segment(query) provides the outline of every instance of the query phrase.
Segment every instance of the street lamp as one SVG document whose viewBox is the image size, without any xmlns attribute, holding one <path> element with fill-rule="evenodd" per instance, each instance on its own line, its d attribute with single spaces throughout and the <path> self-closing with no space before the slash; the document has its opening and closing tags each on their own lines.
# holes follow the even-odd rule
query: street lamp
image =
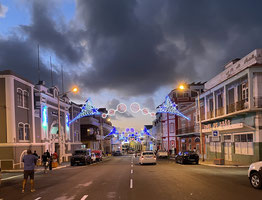
<svg viewBox="0 0 262 200">
<path fill-rule="evenodd" d="M 201 113 L 200 104 L 200 91 L 191 89 L 191 91 L 196 92 L 197 94 L 197 98 L 198 104 L 197 108 L 199 117 L 199 125 L 200 139 L 201 153 L 202 157 L 202 161 L 204 161 L 204 150 L 202 132 L 202 126 L 201 115 L 200 111 Z M 180 84 L 178 88 L 182 91 L 186 89 L 188 87 L 184 86 L 186 85 Z"/>
<path fill-rule="evenodd" d="M 59 145 L 59 149 L 58 156 L 59 156 L 58 160 L 61 165 L 61 161 L 63 156 L 61 155 L 62 153 L 61 146 L 62 148 L 62 140 L 61 133 L 60 118 L 60 97 L 62 97 L 67 94 L 71 92 L 76 93 L 78 92 L 78 88 L 77 87 L 73 87 L 71 90 L 61 94 L 58 93 L 57 95 L 58 105 L 58 135 Z"/>
</svg>

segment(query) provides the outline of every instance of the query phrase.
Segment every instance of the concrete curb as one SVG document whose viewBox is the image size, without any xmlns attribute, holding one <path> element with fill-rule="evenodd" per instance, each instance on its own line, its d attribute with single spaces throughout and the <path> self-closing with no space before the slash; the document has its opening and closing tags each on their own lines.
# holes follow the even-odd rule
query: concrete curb
<svg viewBox="0 0 262 200">
<path fill-rule="evenodd" d="M 2 173 L 21 173 L 25 171 L 22 169 L 17 169 L 15 170 L 2 170 Z M 52 170 L 55 170 L 63 168 L 70 166 L 71 165 L 62 165 L 55 168 L 52 168 Z M 39 170 L 36 166 L 35 171 L 35 172 L 44 171 L 44 168 L 39 168 Z"/>
</svg>

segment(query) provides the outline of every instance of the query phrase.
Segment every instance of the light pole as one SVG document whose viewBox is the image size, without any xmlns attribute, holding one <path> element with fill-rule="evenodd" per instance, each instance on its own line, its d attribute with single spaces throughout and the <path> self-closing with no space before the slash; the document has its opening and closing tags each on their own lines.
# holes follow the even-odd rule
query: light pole
<svg viewBox="0 0 262 200">
<path fill-rule="evenodd" d="M 202 161 L 205 161 L 204 156 L 204 150 L 203 141 L 202 126 L 201 115 L 200 100 L 200 91 L 191 89 L 191 91 L 196 92 L 197 94 L 197 100 L 198 102 L 197 109 L 199 117 L 199 125 L 200 141 L 200 145 L 201 151 Z M 179 89 L 182 91 L 186 89 L 186 86 L 182 85 L 181 86 L 180 84 Z"/>
<path fill-rule="evenodd" d="M 71 92 L 76 93 L 78 92 L 78 88 L 76 87 L 73 88 L 73 89 L 64 93 L 60 94 L 59 93 L 57 94 L 58 106 L 58 136 L 59 148 L 58 152 L 59 150 L 58 155 L 59 156 L 58 159 L 60 165 L 62 162 L 62 158 L 63 158 L 62 154 L 63 152 L 61 148 L 62 148 L 62 137 L 64 138 L 61 134 L 60 114 L 60 97 L 61 97 Z"/>
</svg>

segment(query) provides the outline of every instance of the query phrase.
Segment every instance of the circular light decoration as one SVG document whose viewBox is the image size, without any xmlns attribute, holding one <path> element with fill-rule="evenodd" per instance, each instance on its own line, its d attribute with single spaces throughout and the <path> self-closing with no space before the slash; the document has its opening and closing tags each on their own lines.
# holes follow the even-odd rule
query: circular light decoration
<svg viewBox="0 0 262 200">
<path fill-rule="evenodd" d="M 106 112 L 105 114 L 104 112 L 102 115 L 102 118 L 106 118 L 107 116 Z"/>
<path fill-rule="evenodd" d="M 131 111 L 134 113 L 136 113 L 140 111 L 140 105 L 137 103 L 135 102 L 131 104 L 130 107 Z"/>
<path fill-rule="evenodd" d="M 131 128 L 130 131 L 133 132 L 135 131 L 134 128 Z"/>
<path fill-rule="evenodd" d="M 149 114 L 149 110 L 147 108 L 143 108 L 142 111 L 143 115 L 145 115 Z"/>
<path fill-rule="evenodd" d="M 113 109 L 109 109 L 108 112 L 109 115 L 111 116 L 115 115 L 115 110 Z"/>
<path fill-rule="evenodd" d="M 117 110 L 119 113 L 125 113 L 127 111 L 127 107 L 124 103 L 120 103 L 119 105 L 118 103 Z"/>
<path fill-rule="evenodd" d="M 129 132 L 129 128 L 126 128 L 126 132 Z"/>
<path fill-rule="evenodd" d="M 151 117 L 155 117 L 156 115 L 156 113 L 151 113 Z"/>
</svg>

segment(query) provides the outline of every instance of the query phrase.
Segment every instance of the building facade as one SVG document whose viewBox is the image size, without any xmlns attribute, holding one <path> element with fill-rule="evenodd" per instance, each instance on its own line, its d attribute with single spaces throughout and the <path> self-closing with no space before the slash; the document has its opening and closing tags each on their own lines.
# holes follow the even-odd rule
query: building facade
<svg viewBox="0 0 262 200">
<path fill-rule="evenodd" d="M 48 88 L 41 81 L 41 84 L 35 85 L 29 81 L 17 75 L 11 71 L 0 71 L 0 167 L 3 169 L 14 169 L 23 167 L 22 159 L 28 149 L 35 151 L 41 156 L 47 149 L 52 153 L 57 152 L 57 153 L 61 152 L 61 156 L 64 161 L 68 160 L 71 155 L 73 149 L 81 146 L 80 137 L 78 141 L 74 141 L 70 130 L 69 123 L 70 118 L 69 111 L 71 105 L 67 97 L 60 98 L 61 112 L 60 111 L 61 127 L 61 131 L 60 140 L 58 137 L 58 100 L 57 96 L 59 91 L 56 87 Z M 62 151 L 58 151 L 60 147 Z M 74 126 L 77 130 L 77 125 Z M 80 123 L 78 126 L 80 130 Z"/>
<path fill-rule="evenodd" d="M 201 111 L 201 119 L 203 126 L 202 132 L 206 134 L 207 148 L 207 159 L 211 160 L 218 159 L 224 159 L 226 163 L 239 164 L 248 164 L 262 159 L 262 75 L 262 49 L 256 49 L 241 59 L 234 60 L 227 64 L 222 72 L 210 80 L 205 85 L 205 91 L 200 97 L 201 104 L 203 104 Z"/>
</svg>

